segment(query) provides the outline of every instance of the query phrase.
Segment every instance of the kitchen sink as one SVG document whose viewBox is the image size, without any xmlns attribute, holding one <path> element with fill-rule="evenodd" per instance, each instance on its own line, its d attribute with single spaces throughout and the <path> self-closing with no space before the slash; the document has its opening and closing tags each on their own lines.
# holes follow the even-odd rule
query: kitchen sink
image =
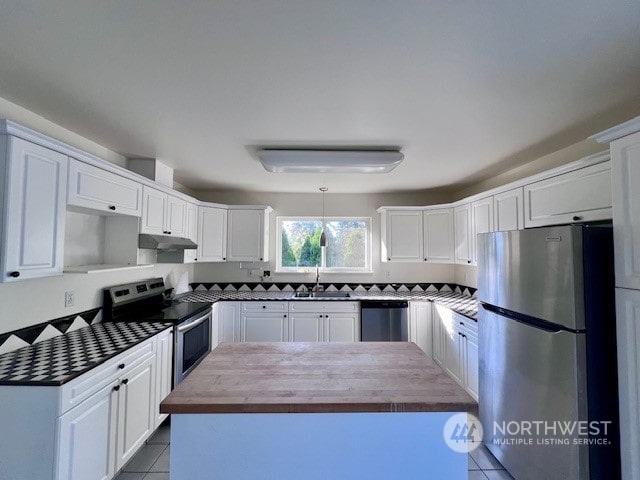
<svg viewBox="0 0 640 480">
<path fill-rule="evenodd" d="M 335 292 L 331 291 L 311 292 L 307 292 L 301 291 L 303 292 L 296 292 L 294 296 L 296 298 L 350 298 L 350 292 Z"/>
</svg>

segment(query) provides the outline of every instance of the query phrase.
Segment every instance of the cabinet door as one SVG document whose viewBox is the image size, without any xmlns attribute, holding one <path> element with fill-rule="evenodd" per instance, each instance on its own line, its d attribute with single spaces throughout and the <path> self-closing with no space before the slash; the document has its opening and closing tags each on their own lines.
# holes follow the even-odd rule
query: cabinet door
<svg viewBox="0 0 640 480">
<path fill-rule="evenodd" d="M 471 232 L 471 204 L 466 204 L 454 208 L 455 252 L 455 263 L 464 264 L 471 264 L 472 260 L 472 244 L 470 240 Z"/>
<path fill-rule="evenodd" d="M 186 238 L 188 238 L 199 245 L 198 238 L 198 205 L 191 203 L 187 203 L 186 208 Z M 198 249 L 188 249 L 184 251 L 184 263 L 194 263 L 197 258 L 197 253 Z"/>
<path fill-rule="evenodd" d="M 233 302 L 223 301 L 215 304 L 214 307 L 216 309 L 218 326 L 217 331 L 217 337 L 212 339 L 212 349 L 222 342 L 240 342 L 241 302 Z"/>
<path fill-rule="evenodd" d="M 410 302 L 410 308 L 409 312 L 410 316 L 409 341 L 416 343 L 428 356 L 433 357 L 432 334 L 431 302 Z"/>
<path fill-rule="evenodd" d="M 323 314 L 319 313 L 303 313 L 301 314 L 290 314 L 289 321 L 289 341 L 298 342 L 319 342 L 323 341 Z"/>
<path fill-rule="evenodd" d="M 263 250 L 264 246 L 265 228 L 265 214 L 264 210 L 242 209 L 230 209 L 228 212 L 227 225 L 227 261 L 267 261 Z"/>
<path fill-rule="evenodd" d="M 222 208 L 208 207 L 199 207 L 198 249 L 197 258 L 197 262 L 218 262 L 226 260 L 227 238 L 227 210 Z"/>
<path fill-rule="evenodd" d="M 143 185 L 143 207 L 140 232 L 150 234 L 165 235 L 167 231 L 165 227 L 165 216 L 167 197 L 165 193 Z"/>
<path fill-rule="evenodd" d="M 82 403 L 59 418 L 58 423 L 58 435 L 57 442 L 58 448 L 56 480 L 110 480 L 115 475 L 115 456 L 116 442 L 118 393 L 114 390 L 115 382 L 107 386 Z"/>
<path fill-rule="evenodd" d="M 166 234 L 176 237 L 187 237 L 187 202 L 179 198 L 168 195 L 166 205 L 166 211 L 165 228 L 168 233 Z"/>
<path fill-rule="evenodd" d="M 445 328 L 444 339 L 444 343 L 445 371 L 458 383 L 462 386 L 464 386 L 462 355 L 462 337 L 455 327 L 454 325 L 452 329 Z"/>
<path fill-rule="evenodd" d="M 502 231 L 519 230 L 524 229 L 524 195 L 523 188 L 520 187 L 515 189 L 494 195 L 494 223 L 495 231 Z"/>
<path fill-rule="evenodd" d="M 127 215 L 140 217 L 142 210 L 142 185 L 134 181 L 71 158 L 69 162 L 67 205 L 97 211 L 104 214 Z"/>
<path fill-rule="evenodd" d="M 0 195 L 0 207 L 3 211 L 2 242 L 0 257 L 2 264 L 2 281 L 6 282 L 61 274 L 63 267 L 63 248 L 65 225 L 65 205 L 67 185 L 67 157 L 51 150 L 11 136 L 0 137 L 0 181 L 4 181 L 4 195 Z M 8 145 L 1 144 L 8 141 Z"/>
<path fill-rule="evenodd" d="M 276 313 L 266 313 L 262 314 L 247 314 L 242 316 L 241 325 L 241 342 L 283 342 L 288 341 L 288 315 Z"/>
<path fill-rule="evenodd" d="M 443 308 L 438 306 L 434 303 L 432 306 L 432 327 L 433 331 L 432 348 L 432 353 L 434 361 L 440 366 L 444 368 L 445 359 L 444 358 L 444 330 L 442 322 L 442 318 L 439 312 L 438 308 Z"/>
<path fill-rule="evenodd" d="M 640 472 L 640 458 L 637 454 L 640 444 L 640 391 L 638 387 L 640 383 L 640 291 L 617 288 L 616 293 L 616 310 L 618 369 L 619 406 L 620 410 L 620 437 L 624 439 L 628 447 L 622 449 L 622 466 L 623 478 L 635 478 L 631 472 Z"/>
<path fill-rule="evenodd" d="M 173 345 L 173 337 L 171 329 L 163 332 L 158 336 L 158 342 L 156 358 L 156 399 L 154 405 L 155 419 L 154 428 L 157 428 L 167 416 L 167 414 L 161 414 L 159 410 L 160 403 L 168 396 L 172 389 Z"/>
<path fill-rule="evenodd" d="M 615 251 L 615 264 L 616 286 L 625 288 L 640 289 L 640 132 L 615 141 L 611 143 L 613 200 L 613 216 Z"/>
<path fill-rule="evenodd" d="M 424 261 L 435 263 L 452 263 L 454 260 L 454 240 L 453 211 L 451 208 L 441 209 L 427 210 L 423 212 Z"/>
<path fill-rule="evenodd" d="M 419 262 L 423 261 L 423 241 L 422 236 L 423 232 L 421 211 L 389 211 L 385 213 L 386 219 L 386 234 L 383 240 L 387 243 L 383 249 L 386 253 L 387 258 L 383 258 L 383 261 L 408 262 Z"/>
<path fill-rule="evenodd" d="M 326 313 L 324 316 L 324 341 L 329 342 L 353 342 L 360 341 L 360 321 L 359 315 L 339 313 Z"/>
<path fill-rule="evenodd" d="M 479 384 L 478 345 L 478 341 L 477 337 L 471 335 L 465 334 L 464 341 L 464 363 L 465 387 L 467 391 L 476 401 L 478 400 Z"/>
<path fill-rule="evenodd" d="M 477 264 L 476 254 L 477 248 L 477 234 L 488 233 L 493 231 L 493 197 L 487 197 L 487 198 L 476 201 L 472 203 L 472 222 L 471 245 L 472 263 Z"/>
<path fill-rule="evenodd" d="M 612 219 L 611 165 L 609 161 L 594 165 L 524 186 L 525 204 L 525 227 L 531 227 L 579 222 Z"/>
<path fill-rule="evenodd" d="M 156 377 L 155 373 L 156 357 L 154 355 L 121 376 L 118 404 L 118 425 L 116 471 L 120 469 L 136 452 L 149 436 L 154 429 L 156 415 L 154 405 Z"/>
</svg>

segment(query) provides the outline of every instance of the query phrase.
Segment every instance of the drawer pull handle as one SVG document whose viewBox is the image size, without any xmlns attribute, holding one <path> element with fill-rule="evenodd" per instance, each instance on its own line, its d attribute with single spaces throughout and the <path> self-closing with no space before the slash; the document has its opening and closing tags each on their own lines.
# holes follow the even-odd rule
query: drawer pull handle
<svg viewBox="0 0 640 480">
<path fill-rule="evenodd" d="M 121 386 L 117 385 L 115 386 L 114 386 L 112 390 L 115 391 L 119 391 L 120 387 Z"/>
<path fill-rule="evenodd" d="M 122 382 L 122 384 L 126 385 L 127 383 L 128 385 L 128 379 L 124 379 Z"/>
<path fill-rule="evenodd" d="M 112 205 L 111 204 L 108 208 L 110 209 L 108 210 L 114 211 L 116 210 L 116 206 Z"/>
<path fill-rule="evenodd" d="M 118 369 L 123 369 L 125 368 L 125 364 L 123 363 L 122 363 L 118 365 Z"/>
<path fill-rule="evenodd" d="M 10 277 L 17 278 L 20 276 L 20 272 L 18 271 L 12 271 L 14 272 L 10 272 L 9 275 Z"/>
<path fill-rule="evenodd" d="M 578 221 L 582 219 L 582 217 L 580 216 L 576 216 L 578 215 L 572 217 L 573 219 L 573 221 Z"/>
</svg>

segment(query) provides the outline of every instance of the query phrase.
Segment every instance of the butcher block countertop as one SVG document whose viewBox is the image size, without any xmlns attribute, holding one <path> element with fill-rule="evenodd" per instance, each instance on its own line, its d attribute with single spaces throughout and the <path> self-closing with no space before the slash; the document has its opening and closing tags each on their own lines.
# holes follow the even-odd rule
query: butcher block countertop
<svg viewBox="0 0 640 480">
<path fill-rule="evenodd" d="M 477 412 L 477 403 L 452 379 L 414 344 L 406 342 L 302 343 L 222 343 L 161 403 L 160 412 L 173 414 L 192 413 L 306 413 L 389 412 Z"/>
</svg>

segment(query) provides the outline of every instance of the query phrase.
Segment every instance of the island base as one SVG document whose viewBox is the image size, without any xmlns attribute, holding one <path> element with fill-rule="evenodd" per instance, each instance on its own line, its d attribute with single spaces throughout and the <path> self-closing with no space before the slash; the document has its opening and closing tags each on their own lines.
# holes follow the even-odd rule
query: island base
<svg viewBox="0 0 640 480">
<path fill-rule="evenodd" d="M 456 452 L 447 446 L 443 434 L 444 425 L 455 412 L 408 412 L 404 413 L 219 414 L 173 414 L 171 420 L 170 478 L 196 480 L 271 480 L 382 479 L 425 480 L 467 480 L 467 454 Z"/>
</svg>

